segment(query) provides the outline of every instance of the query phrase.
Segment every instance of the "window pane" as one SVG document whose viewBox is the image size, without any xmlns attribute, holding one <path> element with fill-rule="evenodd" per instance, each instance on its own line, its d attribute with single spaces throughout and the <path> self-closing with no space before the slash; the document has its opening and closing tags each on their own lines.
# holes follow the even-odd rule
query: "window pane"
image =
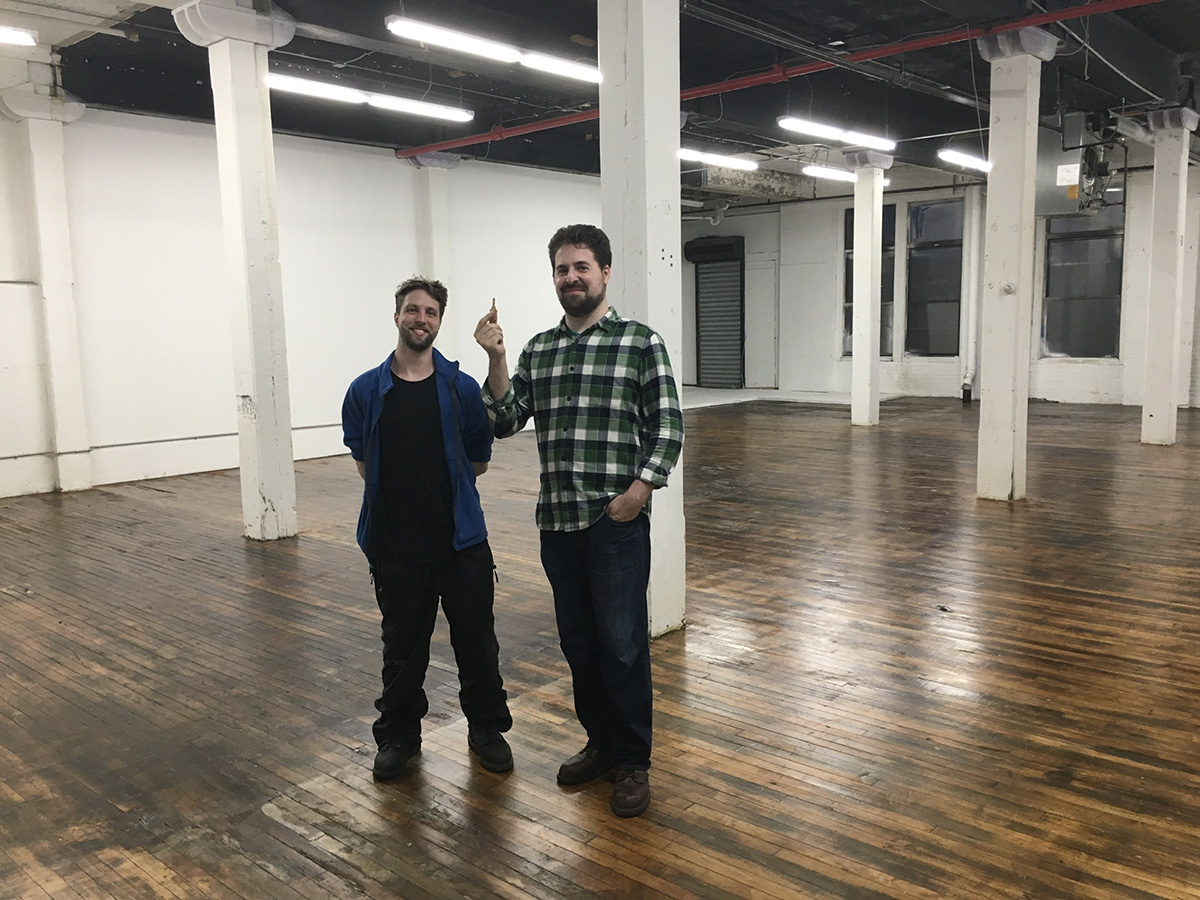
<svg viewBox="0 0 1200 900">
<path fill-rule="evenodd" d="M 1118 357 L 1120 300 L 1116 298 L 1092 299 L 1048 299 L 1044 302 L 1043 343 L 1043 355 L 1083 358 L 1114 358 Z"/>
<path fill-rule="evenodd" d="M 894 289 L 894 274 L 895 256 L 894 249 L 886 249 L 882 255 L 881 264 L 881 309 L 880 332 L 880 356 L 891 358 L 893 354 L 892 344 Z M 842 356 L 852 356 L 853 258 L 853 253 L 846 253 L 845 258 L 845 288 Z"/>
<path fill-rule="evenodd" d="M 847 357 L 852 356 L 853 346 L 852 334 L 853 326 L 853 308 L 852 303 L 847 302 L 844 306 L 843 339 L 842 356 Z"/>
<path fill-rule="evenodd" d="M 1047 246 L 1047 264 L 1046 297 L 1058 299 L 1081 298 L 1113 298 L 1121 295 L 1123 235 L 1105 235 L 1067 240 L 1049 240 Z"/>
<path fill-rule="evenodd" d="M 961 246 L 913 249 L 909 256 L 908 304 L 905 340 L 906 352 L 913 355 L 955 356 L 959 351 L 959 318 L 962 254 Z"/>
<path fill-rule="evenodd" d="M 845 255 L 844 268 L 844 280 L 845 290 L 843 307 L 844 311 L 843 320 L 843 339 L 842 356 L 852 356 L 853 290 L 853 254 L 848 251 Z M 852 210 L 847 210 L 848 218 Z"/>
<path fill-rule="evenodd" d="M 914 249 L 909 253 L 909 293 L 910 303 L 932 300 L 959 300 L 961 288 L 961 263 L 962 251 L 960 246 Z"/>
<path fill-rule="evenodd" d="M 1095 231 L 1124 230 L 1125 204 L 1106 206 L 1094 216 L 1057 216 L 1049 218 L 1048 229 L 1051 234 L 1062 234 Z"/>
<path fill-rule="evenodd" d="M 896 209 L 896 204 L 885 204 L 883 208 L 882 231 L 882 247 L 887 250 L 895 247 Z M 853 250 L 854 212 L 853 207 L 845 210 L 844 227 L 844 246 L 847 251 Z"/>
<path fill-rule="evenodd" d="M 964 206 L 961 200 L 921 204 L 914 204 L 909 207 L 910 217 L 910 243 L 953 241 L 961 241 L 963 232 Z"/>
</svg>

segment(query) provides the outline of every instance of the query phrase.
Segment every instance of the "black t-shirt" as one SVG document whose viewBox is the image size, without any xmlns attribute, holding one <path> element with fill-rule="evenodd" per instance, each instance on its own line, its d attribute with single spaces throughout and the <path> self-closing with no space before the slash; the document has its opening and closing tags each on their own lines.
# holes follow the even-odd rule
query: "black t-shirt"
<svg viewBox="0 0 1200 900">
<path fill-rule="evenodd" d="M 452 502 L 435 374 L 415 383 L 401 379 L 392 372 L 392 390 L 386 393 L 378 424 L 380 439 L 380 486 L 373 508 L 371 535 L 371 558 L 386 557 L 406 561 L 429 561 L 443 558 L 451 554 L 454 529 Z"/>
</svg>

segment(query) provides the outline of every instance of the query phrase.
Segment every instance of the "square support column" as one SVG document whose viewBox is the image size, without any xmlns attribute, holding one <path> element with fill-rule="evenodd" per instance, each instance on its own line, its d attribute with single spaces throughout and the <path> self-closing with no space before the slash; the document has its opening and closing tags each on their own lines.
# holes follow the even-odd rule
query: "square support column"
<svg viewBox="0 0 1200 900">
<path fill-rule="evenodd" d="M 286 44 L 294 32 L 294 22 L 279 12 L 259 13 L 249 4 L 192 1 L 173 12 L 178 26 L 186 38 L 208 48 L 213 93 L 227 269 L 232 315 L 242 503 L 246 537 L 268 541 L 297 533 L 294 469 L 278 229 L 278 220 L 269 91 L 265 83 L 268 48 Z"/>
<path fill-rule="evenodd" d="M 1154 168 L 1150 247 L 1150 276 L 1147 306 L 1146 359 L 1143 399 L 1141 441 L 1149 444 L 1170 445 L 1176 442 L 1179 381 L 1180 331 L 1183 305 L 1183 271 L 1189 149 L 1192 131 L 1196 128 L 1197 114 L 1189 109 L 1162 110 L 1152 115 L 1150 123 L 1154 134 Z"/>
<path fill-rule="evenodd" d="M 892 164 L 892 157 L 871 151 L 853 151 L 845 154 L 846 161 L 855 168 L 853 286 L 851 421 L 853 425 L 872 426 L 879 423 L 880 381 L 880 352 L 882 265 L 883 197 L 884 171 Z"/>
<path fill-rule="evenodd" d="M 29 150 L 33 206 L 33 225 L 44 320 L 47 369 L 46 389 L 53 432 L 53 453 L 56 489 L 65 491 L 80 490 L 93 487 L 90 434 L 86 413 L 76 303 L 65 168 L 64 124 L 77 120 L 84 110 L 83 104 L 66 101 L 55 95 L 53 67 L 45 62 L 29 62 L 30 82 L 0 92 L 0 111 L 18 122 Z"/>
<path fill-rule="evenodd" d="M 1029 383 L 1030 379 L 1035 220 L 1034 199 L 1041 61 L 1054 58 L 1055 37 L 1037 28 L 985 37 L 979 40 L 979 52 L 991 64 L 990 163 L 985 235 L 984 284 L 982 295 L 981 392 L 977 484 L 978 495 L 984 499 L 1012 500 L 1025 498 Z"/>
<path fill-rule="evenodd" d="M 609 291 L 610 302 L 621 314 L 642 321 L 663 336 L 678 379 L 682 357 L 681 236 L 679 213 L 679 5 L 658 0 L 606 0 L 598 5 L 599 65 L 604 78 L 600 90 L 602 225 L 612 242 L 614 258 Z M 672 472 L 669 486 L 654 493 L 652 524 L 652 565 L 649 594 L 651 634 L 657 636 L 682 626 L 685 612 L 685 528 L 683 510 L 683 459 Z"/>
</svg>

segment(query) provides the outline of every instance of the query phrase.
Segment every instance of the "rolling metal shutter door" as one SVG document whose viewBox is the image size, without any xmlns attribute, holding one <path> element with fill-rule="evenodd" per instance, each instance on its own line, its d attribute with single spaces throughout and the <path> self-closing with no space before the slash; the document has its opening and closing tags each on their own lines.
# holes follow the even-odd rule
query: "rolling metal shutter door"
<svg viewBox="0 0 1200 900">
<path fill-rule="evenodd" d="M 744 384 L 743 361 L 743 260 L 701 262 L 696 264 L 697 296 L 698 386 L 714 388 L 741 388 Z"/>
</svg>

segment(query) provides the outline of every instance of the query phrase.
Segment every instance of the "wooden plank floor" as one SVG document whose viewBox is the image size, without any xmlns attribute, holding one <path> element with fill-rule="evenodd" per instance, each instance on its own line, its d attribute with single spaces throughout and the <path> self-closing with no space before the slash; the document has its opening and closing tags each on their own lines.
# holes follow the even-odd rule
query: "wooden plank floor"
<svg viewBox="0 0 1200 900">
<path fill-rule="evenodd" d="M 412 774 L 385 786 L 372 783 L 370 725 L 379 667 L 377 612 L 353 533 L 360 483 L 347 457 L 299 464 L 300 538 L 261 546 L 241 539 L 237 476 L 220 472 L 0 502 L 0 898 L 864 898 L 1200 898 L 1200 412 L 1181 412 L 1177 447 L 1142 447 L 1137 409 L 1036 404 L 1031 407 L 1029 501 L 1010 505 L 974 499 L 976 413 L 949 399 L 886 403 L 878 429 L 850 429 L 845 409 L 762 402 L 687 413 L 688 628 L 655 642 L 656 740 L 652 808 L 639 820 L 616 820 L 608 810 L 608 785 L 558 788 L 555 767 L 581 745 L 531 522 L 537 460 L 528 435 L 500 443 L 482 488 L 500 571 L 498 615 L 503 665 L 514 713 L 515 772 L 489 775 L 470 762 L 444 625 L 435 637 L 423 755 Z"/>
</svg>

